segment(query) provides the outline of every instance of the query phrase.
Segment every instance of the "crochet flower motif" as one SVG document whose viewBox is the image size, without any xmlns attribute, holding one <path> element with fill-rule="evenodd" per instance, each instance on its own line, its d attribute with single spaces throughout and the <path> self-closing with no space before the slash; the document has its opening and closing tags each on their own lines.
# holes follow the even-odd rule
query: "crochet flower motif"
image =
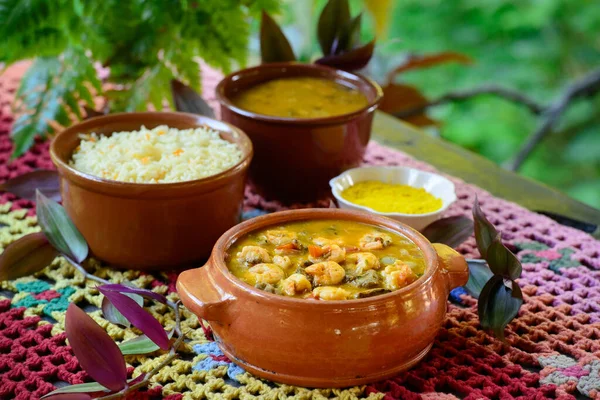
<svg viewBox="0 0 600 400">
<path fill-rule="evenodd" d="M 539 358 L 538 360 L 543 369 L 540 373 L 540 384 L 555 384 L 561 389 L 568 393 L 572 393 L 576 391 L 591 398 L 600 398 L 600 360 L 593 358 L 586 358 L 579 361 L 567 356 L 560 354 L 556 354 Z"/>
<path fill-rule="evenodd" d="M 227 376 L 233 380 L 238 381 L 238 376 L 245 372 L 242 368 L 231 362 L 227 356 L 220 350 L 216 342 L 210 342 L 206 343 L 193 345 L 193 350 L 199 355 L 203 354 L 207 356 L 192 367 L 197 371 L 209 371 L 221 366 L 227 366 Z"/>
<path fill-rule="evenodd" d="M 548 262 L 548 268 L 556 273 L 560 274 L 560 269 L 565 268 L 571 268 L 581 266 L 580 262 L 571 258 L 571 255 L 575 253 L 575 250 L 571 248 L 564 248 L 556 250 L 550 248 L 545 244 L 537 242 L 519 242 L 514 244 L 519 251 L 528 251 L 519 256 L 522 263 L 533 263 Z"/>
</svg>

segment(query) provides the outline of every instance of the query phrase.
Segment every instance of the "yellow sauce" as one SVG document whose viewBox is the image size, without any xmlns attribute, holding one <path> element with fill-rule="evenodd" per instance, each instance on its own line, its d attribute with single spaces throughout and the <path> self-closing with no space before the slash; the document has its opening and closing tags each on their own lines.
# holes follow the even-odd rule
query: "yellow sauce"
<svg viewBox="0 0 600 400">
<path fill-rule="evenodd" d="M 415 188 L 407 185 L 393 184 L 376 181 L 364 181 L 358 182 L 341 192 L 341 197 L 352 203 L 370 208 L 376 211 L 390 213 L 419 214 L 425 214 L 439 210 L 443 204 L 442 200 L 432 195 L 422 188 Z"/>
<path fill-rule="evenodd" d="M 308 298 L 324 300 L 340 300 L 366 297 L 396 290 L 411 283 L 424 273 L 426 266 L 423 254 L 419 247 L 405 236 L 366 224 L 339 220 L 315 220 L 289 223 L 281 226 L 274 226 L 251 233 L 236 241 L 227 252 L 226 261 L 229 269 L 235 276 L 251 285 L 273 293 L 300 298 Z M 344 271 L 338 270 L 344 276 L 340 281 L 332 284 L 320 281 L 321 276 L 308 273 L 313 265 L 334 260 Z M 286 279 L 294 274 L 303 275 L 308 282 L 296 292 L 286 293 Z M 341 289 L 346 295 L 341 298 L 320 298 L 318 293 L 323 287 Z M 251 272 L 262 265 L 266 265 L 275 272 L 271 281 L 265 284 L 264 276 Z M 409 273 L 405 280 L 393 280 L 393 273 L 385 273 L 389 269 L 393 270 L 396 265 L 401 266 Z M 376 264 L 369 266 L 360 264 L 356 259 L 370 253 Z M 383 245 L 376 240 L 370 241 L 365 240 L 365 235 L 384 236 L 390 240 Z M 289 265 L 275 264 L 281 261 L 275 257 L 288 257 Z M 343 257 L 332 250 L 334 245 L 344 253 Z"/>
<path fill-rule="evenodd" d="M 263 115 L 294 118 L 319 118 L 347 114 L 359 110 L 368 105 L 367 97 L 354 88 L 347 87 L 328 79 L 304 77 L 290 78 L 278 79 L 259 84 L 244 91 L 232 99 L 233 104 L 242 109 Z"/>
</svg>

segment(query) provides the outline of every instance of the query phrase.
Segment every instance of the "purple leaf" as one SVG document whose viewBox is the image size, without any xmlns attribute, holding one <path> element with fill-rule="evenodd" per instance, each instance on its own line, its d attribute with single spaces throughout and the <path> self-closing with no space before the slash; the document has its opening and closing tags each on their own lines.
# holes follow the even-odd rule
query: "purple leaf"
<svg viewBox="0 0 600 400">
<path fill-rule="evenodd" d="M 141 335 L 137 337 L 127 341 L 122 342 L 118 345 L 123 355 L 140 354 L 146 354 L 154 352 L 160 348 L 156 344 L 145 335 Z M 173 331 L 168 333 L 169 340 L 172 337 Z"/>
<path fill-rule="evenodd" d="M 130 327 L 130 323 L 112 304 L 106 297 L 103 297 L 101 306 L 103 317 L 110 322 L 124 327 Z M 143 298 L 139 295 L 128 293 L 127 296 L 132 298 L 137 303 L 141 306 L 143 306 Z"/>
<path fill-rule="evenodd" d="M 375 39 L 363 46 L 341 54 L 325 56 L 315 61 L 316 64 L 326 65 L 332 67 L 348 71 L 358 70 L 366 66 L 370 60 L 373 54 L 375 43 Z"/>
<path fill-rule="evenodd" d="M 127 373 L 124 359 L 117 345 L 107 333 L 89 316 L 72 302 L 66 311 L 65 329 L 68 340 L 74 354 L 82 368 L 98 383 L 113 391 L 118 391 L 125 387 L 127 380 Z"/>
<path fill-rule="evenodd" d="M 481 257 L 485 259 L 486 257 L 488 248 L 496 237 L 498 233 L 494 226 L 487 219 L 483 213 L 479 205 L 478 199 L 476 198 L 473 206 L 474 228 L 476 241 Z"/>
<path fill-rule="evenodd" d="M 35 201 L 36 195 L 36 189 L 38 189 L 48 197 L 56 201 L 61 201 L 59 177 L 57 172 L 52 170 L 37 170 L 23 174 L 8 180 L 2 184 L 0 184 L 0 191 L 6 191 L 16 195 L 21 198 L 26 200 Z"/>
<path fill-rule="evenodd" d="M 91 400 L 92 398 L 89 394 L 85 393 L 59 393 L 59 394 L 48 396 L 49 397 L 44 397 L 44 399 L 53 400 Z"/>
<path fill-rule="evenodd" d="M 267 13 L 263 11 L 262 15 L 260 31 L 260 37 L 261 59 L 262 63 L 295 61 L 296 58 L 289 42 L 278 25 Z"/>
<path fill-rule="evenodd" d="M 101 286 L 98 288 L 111 302 L 120 313 L 131 322 L 132 325 L 139 329 L 151 340 L 162 349 L 165 350 L 169 348 L 169 339 L 163 327 L 155 318 L 129 297 L 117 291 L 106 290 Z"/>
<path fill-rule="evenodd" d="M 87 243 L 81 234 L 75 226 L 63 207 L 56 202 L 46 197 L 40 191 L 36 191 L 36 212 L 39 224 L 49 242 L 53 245 L 55 249 L 78 262 L 82 261 L 87 257 L 89 250 Z"/>
<path fill-rule="evenodd" d="M 160 294 L 147 289 L 143 289 L 135 287 L 128 286 L 120 284 L 105 284 L 97 287 L 102 290 L 123 293 L 131 293 L 136 294 L 149 299 L 158 301 L 164 304 L 168 303 L 166 297 Z"/>
<path fill-rule="evenodd" d="M 475 298 L 479 298 L 481 292 L 486 283 L 490 280 L 493 275 L 494 275 L 484 260 L 467 260 L 469 271 L 469 278 L 467 283 L 464 287 L 470 295 Z"/>
<path fill-rule="evenodd" d="M 178 80 L 174 79 L 171 82 L 171 90 L 176 110 L 178 111 L 202 115 L 214 118 L 214 111 L 198 93 L 190 87 Z"/>
<path fill-rule="evenodd" d="M 462 243 L 473 234 L 474 225 L 472 220 L 463 216 L 452 216 L 454 217 L 443 218 L 434 222 L 423 229 L 421 232 L 431 243 L 442 243 L 454 248 L 458 247 Z"/>
<path fill-rule="evenodd" d="M 0 256 L 0 281 L 16 279 L 20 277 L 27 276 L 39 271 L 48 266 L 58 254 L 58 253 L 50 243 L 42 232 L 29 234 L 24 236 L 7 246 Z"/>
<path fill-rule="evenodd" d="M 144 380 L 147 374 L 143 373 L 134 378 L 129 381 L 128 382 L 129 386 L 135 385 L 135 384 L 140 382 Z"/>
</svg>

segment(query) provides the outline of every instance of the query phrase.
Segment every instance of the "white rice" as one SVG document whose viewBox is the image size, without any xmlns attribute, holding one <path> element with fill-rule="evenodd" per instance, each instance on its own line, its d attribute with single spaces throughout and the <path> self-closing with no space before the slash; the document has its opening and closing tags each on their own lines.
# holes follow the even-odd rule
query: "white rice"
<svg viewBox="0 0 600 400">
<path fill-rule="evenodd" d="M 187 181 L 199 179 L 214 175 L 231 168 L 241 160 L 242 152 L 236 145 L 221 138 L 219 132 L 205 128 L 182 130 L 161 126 L 150 130 L 143 127 L 138 131 L 114 133 L 110 136 L 98 135 L 96 133 L 80 135 L 81 141 L 73 154 L 70 164 L 79 171 L 100 177 L 116 181 L 142 183 L 166 183 Z"/>
</svg>

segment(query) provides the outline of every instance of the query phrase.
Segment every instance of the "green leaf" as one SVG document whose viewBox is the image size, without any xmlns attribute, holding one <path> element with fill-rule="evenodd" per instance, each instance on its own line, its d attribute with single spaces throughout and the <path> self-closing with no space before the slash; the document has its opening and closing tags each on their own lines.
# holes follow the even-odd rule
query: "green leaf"
<svg viewBox="0 0 600 400">
<path fill-rule="evenodd" d="M 77 384 L 73 385 L 65 386 L 55 390 L 41 397 L 43 399 L 57 394 L 70 393 L 84 393 L 107 392 L 111 391 L 97 382 L 91 382 L 89 383 Z"/>
<path fill-rule="evenodd" d="M 319 43 L 324 56 L 327 56 L 333 54 L 333 45 L 335 40 L 340 38 L 344 30 L 349 26 L 350 20 L 350 14 L 348 0 L 329 0 L 323 9 L 319 18 L 317 30 Z"/>
<path fill-rule="evenodd" d="M 475 228 L 475 235 L 477 246 L 482 257 L 485 259 L 487 254 L 487 250 L 493 241 L 498 235 L 498 233 L 494 226 L 489 222 L 483 213 L 479 205 L 478 199 L 476 197 L 473 208 L 473 213 Z"/>
<path fill-rule="evenodd" d="M 81 48 L 72 47 L 68 49 L 61 58 L 56 57 L 48 58 L 37 58 L 28 70 L 23 79 L 17 92 L 17 102 L 21 106 L 16 110 L 23 114 L 14 125 L 11 133 L 15 147 L 13 153 L 13 157 L 21 155 L 31 146 L 36 135 L 45 137 L 47 133 L 54 133 L 49 122 L 56 121 L 63 125 L 68 126 L 71 122 L 68 112 L 72 111 L 77 117 L 81 117 L 80 107 L 77 101 L 82 100 L 93 107 L 94 101 L 86 83 L 95 88 L 101 94 L 101 83 L 97 76 L 93 63 Z"/>
<path fill-rule="evenodd" d="M 82 262 L 88 256 L 88 246 L 85 240 L 73 223 L 62 206 L 47 197 L 37 190 L 36 195 L 36 211 L 38 222 L 47 238 L 50 243 L 60 252 L 78 262 Z"/>
<path fill-rule="evenodd" d="M 432 223 L 423 229 L 421 232 L 431 243 L 440 243 L 445 244 L 451 247 L 456 248 L 473 234 L 474 225 L 472 220 L 463 216 L 455 216 L 451 217 L 443 218 Z"/>
<path fill-rule="evenodd" d="M 38 232 L 26 235 L 8 245 L 0 255 L 0 281 L 13 280 L 25 276 L 31 275 L 49 266 L 54 259 L 58 254 L 42 232 Z"/>
<path fill-rule="evenodd" d="M 265 12 L 262 13 L 260 36 L 261 58 L 263 64 L 265 63 L 295 61 L 296 58 L 289 42 L 276 22 Z"/>
<path fill-rule="evenodd" d="M 475 298 L 479 298 L 481 292 L 486 283 L 491 279 L 494 274 L 492 272 L 484 260 L 467 260 L 469 271 L 469 278 L 467 283 L 464 287 L 471 296 Z"/>
<path fill-rule="evenodd" d="M 515 279 L 519 278 L 521 276 L 522 266 L 517 257 L 502 243 L 500 234 L 498 234 L 487 249 L 487 254 L 486 259 L 492 272 L 496 275 L 500 275 L 506 278 Z"/>
<path fill-rule="evenodd" d="M 146 354 L 154 352 L 160 349 L 158 345 L 157 345 L 150 339 L 145 335 L 141 335 L 125 342 L 120 343 L 118 346 L 121 351 L 123 355 L 131 355 Z M 168 333 L 168 338 L 171 339 L 173 333 L 172 331 Z"/>
<path fill-rule="evenodd" d="M 481 292 L 478 302 L 478 313 L 481 326 L 485 329 L 491 330 L 497 338 L 504 341 L 504 329 L 516 316 L 523 302 L 523 298 L 521 290 L 516 282 L 509 280 L 505 283 L 504 278 L 498 275 L 494 275 L 486 284 Z"/>
</svg>

